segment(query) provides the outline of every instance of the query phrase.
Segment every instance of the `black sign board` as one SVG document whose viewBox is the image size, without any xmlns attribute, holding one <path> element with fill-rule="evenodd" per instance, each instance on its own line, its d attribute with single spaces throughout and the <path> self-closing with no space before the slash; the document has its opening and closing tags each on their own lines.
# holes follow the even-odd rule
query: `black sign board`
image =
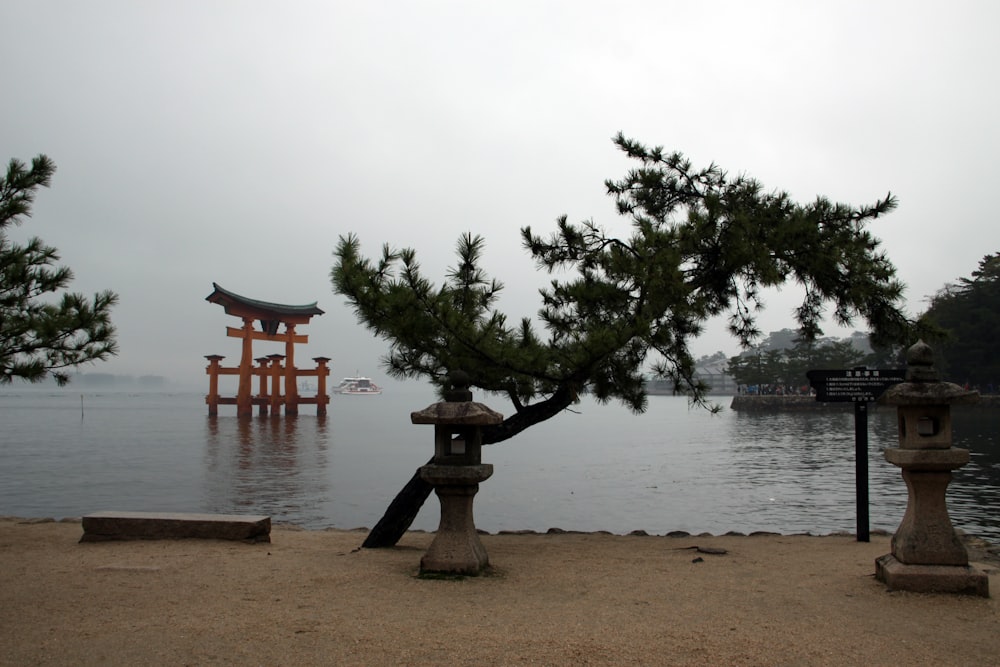
<svg viewBox="0 0 1000 667">
<path fill-rule="evenodd" d="M 869 517 L 867 404 L 878 399 L 890 386 L 905 381 L 905 369 L 875 369 L 858 368 L 849 370 L 810 370 L 806 374 L 819 402 L 854 402 L 855 423 L 856 504 L 857 512 L 857 541 L 870 542 Z"/>
<path fill-rule="evenodd" d="M 873 402 L 892 385 L 905 381 L 905 369 L 853 369 L 851 370 L 811 370 L 806 373 L 810 383 L 816 392 L 816 400 L 822 402 Z"/>
</svg>

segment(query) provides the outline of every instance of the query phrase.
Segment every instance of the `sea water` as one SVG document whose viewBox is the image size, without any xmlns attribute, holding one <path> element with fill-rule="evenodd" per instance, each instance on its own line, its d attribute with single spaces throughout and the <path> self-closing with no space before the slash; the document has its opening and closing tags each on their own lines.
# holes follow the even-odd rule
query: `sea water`
<svg viewBox="0 0 1000 667">
<path fill-rule="evenodd" d="M 234 406 L 220 406 L 218 417 L 209 417 L 202 392 L 146 393 L 6 389 L 0 395 L 0 514 L 30 517 L 74 517 L 101 510 L 255 513 L 312 528 L 373 527 L 398 490 L 433 453 L 433 427 L 411 424 L 409 414 L 437 400 L 426 385 L 398 383 L 379 396 L 332 396 L 327 418 L 318 418 L 310 405 L 297 417 L 236 418 Z M 683 397 L 650 396 L 648 410 L 639 416 L 616 404 L 602 405 L 589 399 L 505 442 L 483 448 L 483 461 L 494 465 L 494 475 L 480 485 L 474 508 L 477 527 L 486 531 L 562 529 L 622 533 L 638 530 L 659 534 L 677 530 L 712 533 L 765 531 L 821 534 L 856 531 L 854 414 L 850 411 L 743 413 L 728 410 L 728 397 L 716 397 L 725 409 L 718 415 L 689 405 Z M 955 526 L 987 538 L 1000 539 L 1000 449 L 996 437 L 1000 416 L 990 410 L 955 411 L 955 445 L 971 449 L 971 464 L 956 472 L 947 496 Z M 897 443 L 895 411 L 881 408 L 869 414 L 870 529 L 894 531 L 906 507 L 906 490 L 899 469 L 883 461 L 882 450 Z M 440 515 L 437 500 L 431 495 L 412 527 L 433 531 Z M 499 396 L 475 397 L 500 412 L 511 411 Z"/>
</svg>

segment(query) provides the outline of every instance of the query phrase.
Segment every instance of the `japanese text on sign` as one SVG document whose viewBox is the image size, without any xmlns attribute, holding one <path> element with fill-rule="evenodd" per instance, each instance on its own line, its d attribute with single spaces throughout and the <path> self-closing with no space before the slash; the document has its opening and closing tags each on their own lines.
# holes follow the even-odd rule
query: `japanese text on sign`
<svg viewBox="0 0 1000 667">
<path fill-rule="evenodd" d="M 849 402 L 874 401 L 889 387 L 905 380 L 905 371 L 894 369 L 855 369 L 851 370 L 814 370 L 807 373 L 810 383 L 816 391 L 818 401 L 836 402 L 841 401 Z"/>
</svg>

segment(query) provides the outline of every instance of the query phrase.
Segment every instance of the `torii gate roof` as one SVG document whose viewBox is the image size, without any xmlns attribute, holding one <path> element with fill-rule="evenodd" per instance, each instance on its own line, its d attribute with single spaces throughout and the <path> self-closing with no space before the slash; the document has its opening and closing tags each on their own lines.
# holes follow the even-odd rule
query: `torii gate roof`
<svg viewBox="0 0 1000 667">
<path fill-rule="evenodd" d="M 205 298 L 208 302 L 222 304 L 226 313 L 238 317 L 297 324 L 307 323 L 313 315 L 321 315 L 325 312 L 317 307 L 317 302 L 301 305 L 292 305 L 272 303 L 248 298 L 226 290 L 213 282 L 213 292 Z"/>
</svg>

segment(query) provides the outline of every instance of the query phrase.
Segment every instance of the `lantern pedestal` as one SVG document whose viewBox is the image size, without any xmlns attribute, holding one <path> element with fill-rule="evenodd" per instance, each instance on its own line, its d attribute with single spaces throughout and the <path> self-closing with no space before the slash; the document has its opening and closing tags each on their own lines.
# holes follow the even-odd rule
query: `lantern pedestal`
<svg viewBox="0 0 1000 667">
<path fill-rule="evenodd" d="M 968 564 L 967 552 L 961 540 L 955 532 L 947 510 L 946 501 L 946 489 L 952 479 L 951 470 L 964 466 L 969 460 L 969 450 L 954 448 L 943 450 L 905 450 L 891 447 L 883 453 L 887 461 L 902 468 L 902 475 L 908 490 L 907 508 L 900 524 L 892 539 L 892 555 L 903 563 L 917 565 L 953 565 L 964 566 Z"/>
<path fill-rule="evenodd" d="M 479 575 L 488 564 L 488 555 L 480 539 L 474 523 L 473 512 L 473 502 L 481 481 L 488 479 L 493 474 L 493 466 L 489 464 L 458 466 L 429 464 L 420 468 L 420 477 L 433 486 L 440 502 L 441 510 L 439 526 L 430 546 L 420 561 L 421 573 L 442 573 L 446 574 Z"/>
</svg>

